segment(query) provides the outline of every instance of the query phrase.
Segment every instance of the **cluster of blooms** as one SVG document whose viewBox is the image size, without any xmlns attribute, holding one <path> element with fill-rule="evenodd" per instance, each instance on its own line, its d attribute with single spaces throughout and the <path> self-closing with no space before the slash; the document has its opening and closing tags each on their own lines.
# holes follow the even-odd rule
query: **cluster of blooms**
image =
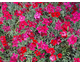
<svg viewBox="0 0 80 65">
<path fill-rule="evenodd" d="M 67 52 L 66 49 L 68 49 L 70 54 L 74 51 L 72 48 L 73 48 L 77 51 L 75 51 L 76 53 L 80 51 L 77 50 L 79 48 L 78 45 L 79 47 L 80 29 L 79 25 L 80 19 L 80 3 L 70 2 L 58 2 L 58 4 L 54 3 L 42 2 L 36 2 L 28 3 L 30 2 L 25 3 L 21 2 L 14 2 L 10 3 L 2 2 L 0 4 L 1 9 L 0 7 L 2 14 L 1 12 L 0 23 L 0 52 L 7 57 L 8 57 L 7 55 L 11 55 L 9 57 L 10 57 L 8 61 L 10 62 L 27 61 L 31 58 L 30 61 L 35 62 L 37 62 L 39 60 L 44 60 L 45 62 L 50 61 L 54 62 L 55 61 L 59 61 L 57 60 L 63 61 L 64 57 L 66 57 L 64 52 L 68 53 Z M 80 58 L 78 58 L 79 56 L 76 57 L 72 55 L 67 55 L 72 57 L 69 57 L 75 61 L 73 62 L 80 62 Z M 0 58 L 0 62 L 2 62 L 6 60 L 1 57 Z M 64 51 L 64 47 L 66 48 L 65 51 Z M 31 57 L 27 57 L 30 55 L 31 55 Z M 9 53 L 6 55 L 5 54 L 5 53 Z M 69 50 L 70 48 L 71 50 L 71 51 Z M 76 27 L 78 28 L 75 28 Z M 60 59 L 61 58 L 63 59 Z"/>
</svg>

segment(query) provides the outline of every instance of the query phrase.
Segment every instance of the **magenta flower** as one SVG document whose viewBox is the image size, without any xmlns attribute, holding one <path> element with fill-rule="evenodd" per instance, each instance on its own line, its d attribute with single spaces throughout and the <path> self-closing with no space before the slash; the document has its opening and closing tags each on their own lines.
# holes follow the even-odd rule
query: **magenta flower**
<svg viewBox="0 0 80 65">
<path fill-rule="evenodd" d="M 12 47 L 14 47 L 15 46 L 18 47 L 18 44 L 19 42 L 22 42 L 22 38 L 21 35 L 17 35 L 13 37 L 12 41 L 13 40 L 12 43 L 13 43 L 13 46 Z M 18 42 L 18 41 L 20 41 Z"/>
<path fill-rule="evenodd" d="M 18 54 L 13 53 L 13 56 L 10 57 L 10 62 L 17 62 L 18 56 Z"/>
<path fill-rule="evenodd" d="M 32 43 L 29 45 L 29 49 L 35 51 L 35 49 L 36 45 Z"/>
<path fill-rule="evenodd" d="M 12 19 L 12 15 L 8 12 L 10 11 L 4 11 L 3 14 L 5 15 L 3 15 L 6 19 L 6 20 L 10 19 L 11 20 Z"/>
<path fill-rule="evenodd" d="M 58 19 L 58 22 L 55 22 L 56 24 L 54 29 L 59 31 L 60 30 L 62 29 L 61 24 L 62 24 Z"/>
<path fill-rule="evenodd" d="M 25 20 L 25 16 L 22 15 L 19 17 L 19 21 L 24 21 Z"/>
<path fill-rule="evenodd" d="M 72 36 L 68 38 L 70 39 L 66 40 L 69 42 L 69 46 L 70 44 L 74 45 L 77 41 L 77 37 L 73 35 L 70 35 Z"/>
<path fill-rule="evenodd" d="M 70 19 L 71 22 L 72 20 L 74 24 L 75 23 L 79 21 L 80 19 L 80 13 L 76 12 L 71 15 L 73 15 Z"/>
<path fill-rule="evenodd" d="M 61 43 L 60 37 L 56 37 L 55 40 L 56 40 L 58 45 Z"/>
<path fill-rule="evenodd" d="M 13 2 L 14 4 L 18 4 L 18 2 Z"/>
<path fill-rule="evenodd" d="M 50 23 L 48 19 L 47 18 L 43 18 L 43 20 L 42 24 L 45 24 L 46 26 Z"/>
<path fill-rule="evenodd" d="M 78 31 L 74 31 L 77 33 L 74 34 L 79 36 L 77 37 L 80 37 L 79 33 L 80 35 L 80 29 L 76 30 Z"/>
<path fill-rule="evenodd" d="M 21 35 L 22 40 L 27 40 L 28 36 L 27 33 L 25 33 Z"/>
<path fill-rule="evenodd" d="M 18 47 L 18 41 L 12 41 L 13 44 L 12 47 Z"/>
<path fill-rule="evenodd" d="M 5 26 L 5 25 L 1 28 L 5 30 L 3 31 L 6 32 L 11 31 L 10 26 Z"/>
<path fill-rule="evenodd" d="M 24 29 L 26 25 L 27 27 L 27 22 L 25 21 L 21 21 L 19 25 L 19 29 L 20 27 L 22 31 L 23 27 Z"/>
<path fill-rule="evenodd" d="M 48 28 L 46 27 L 48 26 L 38 26 L 37 29 L 39 33 L 43 32 L 41 33 L 47 33 Z"/>
<path fill-rule="evenodd" d="M 53 13 L 55 8 L 50 2 L 47 6 L 47 7 L 44 8 L 44 11 L 47 11 L 49 13 Z"/>
<path fill-rule="evenodd" d="M 45 53 L 42 53 L 40 57 L 40 59 L 42 58 L 46 58 L 44 57 Z"/>
<path fill-rule="evenodd" d="M 3 15 L 1 18 L 0 16 L 0 25 L 3 24 L 4 19 Z"/>
<path fill-rule="evenodd" d="M 4 17 L 2 17 L 4 16 L 0 17 L 0 22 L 3 22 L 4 21 Z"/>
<path fill-rule="evenodd" d="M 0 50 L 2 53 L 6 50 L 3 49 L 3 46 Z"/>
<path fill-rule="evenodd" d="M 74 58 L 74 62 L 80 62 L 80 58 Z"/>
<path fill-rule="evenodd" d="M 35 19 L 39 19 L 41 14 L 42 13 L 36 12 L 34 16 Z"/>
<path fill-rule="evenodd" d="M 6 11 L 7 7 L 8 7 L 6 3 L 2 5 L 2 12 Z"/>
<path fill-rule="evenodd" d="M 44 50 L 42 49 L 47 49 L 48 45 L 44 42 L 40 41 L 41 42 L 36 44 L 38 44 L 38 49 L 42 48 L 40 49 Z"/>
</svg>

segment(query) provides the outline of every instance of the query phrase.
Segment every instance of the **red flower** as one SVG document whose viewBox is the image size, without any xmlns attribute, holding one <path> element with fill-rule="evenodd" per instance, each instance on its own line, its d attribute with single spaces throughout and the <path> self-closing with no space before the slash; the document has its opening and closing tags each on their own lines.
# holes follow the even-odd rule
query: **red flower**
<svg viewBox="0 0 80 65">
<path fill-rule="evenodd" d="M 5 18 L 6 16 L 6 20 L 11 19 L 12 19 L 12 15 L 8 12 L 10 11 L 6 11 L 3 13 L 4 15 Z"/>
<path fill-rule="evenodd" d="M 57 17 L 57 19 L 60 15 L 60 12 L 53 12 L 55 13 L 51 13 L 52 18 L 53 17 Z"/>
<path fill-rule="evenodd" d="M 62 54 L 60 52 L 58 55 L 58 58 L 62 58 Z"/>
<path fill-rule="evenodd" d="M 3 62 L 2 58 L 0 56 L 0 62 Z"/>
<path fill-rule="evenodd" d="M 33 40 L 33 43 L 38 43 L 38 41 L 37 40 Z"/>
<path fill-rule="evenodd" d="M 55 17 L 55 13 L 51 13 L 51 16 L 54 17 Z"/>
<path fill-rule="evenodd" d="M 29 8 L 31 5 L 31 4 L 27 2 L 25 5 L 25 7 Z"/>
<path fill-rule="evenodd" d="M 4 23 L 0 21 L 0 25 Z"/>
<path fill-rule="evenodd" d="M 42 14 L 42 8 L 37 8 L 39 9 L 35 9 L 35 11 Z"/>
<path fill-rule="evenodd" d="M 35 33 L 31 32 L 27 35 L 31 38 L 29 39 L 34 39 L 34 34 Z"/>
<path fill-rule="evenodd" d="M 33 53 L 37 54 L 35 55 L 38 56 L 42 53 L 41 52 L 37 50 Z"/>
<path fill-rule="evenodd" d="M 23 14 L 24 13 L 20 10 L 18 11 L 17 9 L 14 14 L 16 17 L 17 17 Z"/>
<path fill-rule="evenodd" d="M 37 3 L 33 3 L 33 6 L 32 4 L 33 8 L 34 8 L 38 7 L 38 3 L 36 2 Z"/>
<path fill-rule="evenodd" d="M 27 52 L 27 51 L 26 47 L 21 47 L 21 52 L 23 53 Z"/>
<path fill-rule="evenodd" d="M 62 29 L 63 31 L 67 31 L 68 27 L 70 27 L 70 22 L 65 21 L 63 25 L 62 24 Z"/>
<path fill-rule="evenodd" d="M 55 12 L 55 17 L 59 18 L 58 17 L 60 16 L 60 12 Z"/>
<path fill-rule="evenodd" d="M 57 44 L 57 40 L 51 40 L 51 44 L 56 45 Z"/>
<path fill-rule="evenodd" d="M 76 11 L 77 10 L 79 9 L 75 6 L 77 5 L 75 5 L 71 8 Z"/>
<path fill-rule="evenodd" d="M 49 48 L 49 52 L 51 55 L 55 53 L 55 52 L 54 48 Z"/>
<path fill-rule="evenodd" d="M 35 56 L 33 59 L 32 57 L 32 62 L 38 61 L 37 60 L 37 58 Z"/>
<path fill-rule="evenodd" d="M 58 2 L 58 6 L 59 6 L 63 5 L 63 2 Z"/>
<path fill-rule="evenodd" d="M 18 1 L 18 5 L 22 7 L 24 6 L 22 4 L 24 3 L 19 3 Z"/>
<path fill-rule="evenodd" d="M 4 47 L 8 45 L 6 40 L 5 36 L 0 36 L 0 40 L 3 46 Z"/>
<path fill-rule="evenodd" d="M 26 56 L 25 58 L 23 53 L 22 56 L 21 54 L 19 58 L 21 61 L 26 60 Z"/>
</svg>

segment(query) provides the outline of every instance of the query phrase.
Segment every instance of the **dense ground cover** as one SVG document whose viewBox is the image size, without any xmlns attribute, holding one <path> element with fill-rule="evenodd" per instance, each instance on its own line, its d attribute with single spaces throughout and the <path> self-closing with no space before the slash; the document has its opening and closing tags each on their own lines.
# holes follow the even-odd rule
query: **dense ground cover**
<svg viewBox="0 0 80 65">
<path fill-rule="evenodd" d="M 80 27 L 80 3 L 78 2 L 0 2 L 0 62 L 80 62 Z"/>
</svg>

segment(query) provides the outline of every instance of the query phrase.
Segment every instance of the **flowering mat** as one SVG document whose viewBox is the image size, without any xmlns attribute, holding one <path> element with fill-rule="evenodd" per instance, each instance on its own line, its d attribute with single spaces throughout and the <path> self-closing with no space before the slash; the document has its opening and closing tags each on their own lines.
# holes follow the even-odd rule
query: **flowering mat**
<svg viewBox="0 0 80 65">
<path fill-rule="evenodd" d="M 80 62 L 80 2 L 0 2 L 0 62 Z"/>
</svg>

